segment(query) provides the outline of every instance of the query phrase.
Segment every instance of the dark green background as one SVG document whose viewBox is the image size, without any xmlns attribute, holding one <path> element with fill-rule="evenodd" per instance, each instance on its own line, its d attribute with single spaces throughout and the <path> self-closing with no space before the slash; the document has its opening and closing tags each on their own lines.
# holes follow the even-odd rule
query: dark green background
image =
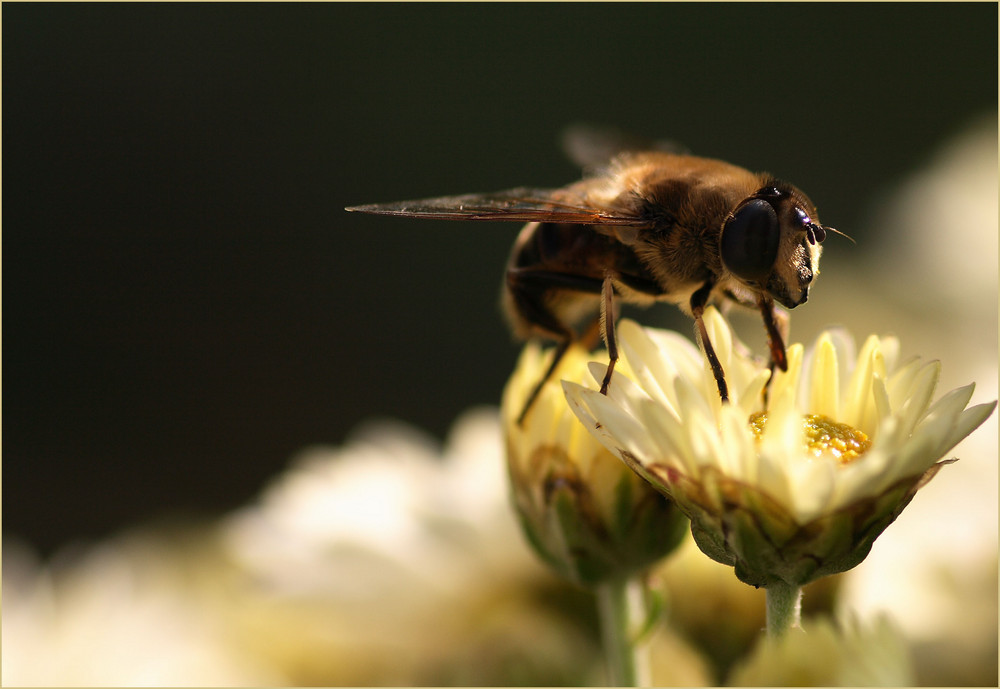
<svg viewBox="0 0 1000 689">
<path fill-rule="evenodd" d="M 96 536 L 170 509 L 221 510 L 250 498 L 306 444 L 339 443 L 357 422 L 377 414 L 405 419 L 440 435 L 462 409 L 496 400 L 517 354 L 496 308 L 502 268 L 517 227 L 422 222 L 347 215 L 344 205 L 530 185 L 558 186 L 578 176 L 556 147 L 559 130 L 574 121 L 617 125 L 642 135 L 676 139 L 694 152 L 773 172 L 805 189 L 821 209 L 823 220 L 854 235 L 862 253 L 872 237 L 860 224 L 889 184 L 925 161 L 936 144 L 997 104 L 997 5 L 993 4 L 853 4 L 172 5 L 3 5 L 3 513 L 5 533 L 23 536 L 46 550 L 73 538 Z M 654 322 L 691 327 L 664 309 Z M 849 271 L 851 263 L 829 248 L 827 260 Z"/>
</svg>

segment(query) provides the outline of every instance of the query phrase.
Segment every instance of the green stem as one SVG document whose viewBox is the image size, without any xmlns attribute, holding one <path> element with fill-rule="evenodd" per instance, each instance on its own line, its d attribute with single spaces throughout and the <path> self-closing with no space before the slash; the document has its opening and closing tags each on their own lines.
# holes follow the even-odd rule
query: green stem
<svg viewBox="0 0 1000 689">
<path fill-rule="evenodd" d="M 608 669 L 610 686 L 645 686 L 649 684 L 648 648 L 637 639 L 646 620 L 645 592 L 641 581 L 637 579 L 620 579 L 610 581 L 598 586 L 595 591 L 597 602 L 603 643 Z"/>
<path fill-rule="evenodd" d="M 782 582 L 766 587 L 766 624 L 768 636 L 777 637 L 790 628 L 799 626 L 801 607 L 801 587 L 787 584 Z"/>
</svg>

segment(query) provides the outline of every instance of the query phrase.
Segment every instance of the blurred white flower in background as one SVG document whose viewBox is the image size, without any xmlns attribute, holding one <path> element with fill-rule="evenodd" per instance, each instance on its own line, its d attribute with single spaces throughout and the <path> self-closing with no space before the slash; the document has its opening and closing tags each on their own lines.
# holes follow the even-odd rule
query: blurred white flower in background
<svg viewBox="0 0 1000 689">
<path fill-rule="evenodd" d="M 953 314 L 957 320 L 966 314 L 984 315 L 977 305 L 996 303 L 998 267 L 998 129 L 997 114 L 993 113 L 980 119 L 938 147 L 926 166 L 906 178 L 876 210 L 870 224 L 883 230 L 868 256 L 880 264 L 891 263 L 891 270 L 875 271 L 871 276 L 881 278 L 885 290 L 895 298 L 916 308 Z M 989 316 L 995 324 L 998 314 L 994 308 Z"/>
<path fill-rule="evenodd" d="M 297 683 L 402 684 L 451 680 L 442 669 L 478 643 L 488 647 L 491 636 L 514 622 L 537 630 L 523 641 L 545 646 L 547 621 L 546 610 L 532 599 L 533 587 L 554 583 L 525 546 L 509 504 L 497 412 L 491 409 L 468 413 L 457 421 L 443 451 L 428 437 L 400 423 L 374 423 L 356 434 L 342 449 L 314 449 L 303 454 L 255 503 L 232 516 L 222 528 L 232 556 L 262 588 L 259 599 L 272 613 L 261 617 L 254 634 L 257 651 L 292 669 Z M 561 627 L 550 650 L 554 677 L 571 657 L 559 660 L 579 634 Z M 492 650 L 517 656 L 522 651 L 497 647 Z"/>
<path fill-rule="evenodd" d="M 120 536 L 82 554 L 65 555 L 62 562 L 43 568 L 24 547 L 5 540 L 3 576 L 2 683 L 6 686 L 189 686 L 200 685 L 233 686 L 287 684 L 287 678 L 243 649 L 218 611 L 227 595 L 214 584 L 224 581 L 226 568 L 213 556 L 205 532 L 173 533 L 145 530 Z"/>
<path fill-rule="evenodd" d="M 396 576 L 400 570 L 412 578 L 413 585 L 426 587 L 428 595 L 453 593 L 456 586 L 472 584 L 480 570 L 502 574 L 521 571 L 533 560 L 519 544 L 516 523 L 511 519 L 496 413 L 492 409 L 469 413 L 459 420 L 443 452 L 431 438 L 402 423 L 382 422 L 360 429 L 344 448 L 316 448 L 300 454 L 289 470 L 264 491 L 259 501 L 232 515 L 224 530 L 235 558 L 275 591 L 289 594 L 334 591 L 340 595 L 373 591 L 372 580 L 356 576 Z M 497 551 L 496 544 L 509 543 L 507 550 Z"/>
</svg>

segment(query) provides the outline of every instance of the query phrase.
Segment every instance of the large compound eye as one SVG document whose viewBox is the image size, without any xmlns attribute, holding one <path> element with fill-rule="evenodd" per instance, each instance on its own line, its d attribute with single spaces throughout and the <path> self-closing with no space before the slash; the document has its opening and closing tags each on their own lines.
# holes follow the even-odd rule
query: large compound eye
<svg viewBox="0 0 1000 689">
<path fill-rule="evenodd" d="M 733 216 L 723 226 L 721 241 L 721 257 L 724 264 L 732 273 L 747 281 L 762 283 L 772 270 L 777 254 L 780 236 L 780 230 L 776 212 L 769 202 L 759 199 L 752 199 L 739 207 Z"/>
</svg>

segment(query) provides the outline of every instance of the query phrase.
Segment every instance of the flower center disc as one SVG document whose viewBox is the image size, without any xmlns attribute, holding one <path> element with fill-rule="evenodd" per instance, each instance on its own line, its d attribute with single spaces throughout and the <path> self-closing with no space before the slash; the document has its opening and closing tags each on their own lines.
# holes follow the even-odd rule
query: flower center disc
<svg viewBox="0 0 1000 689">
<path fill-rule="evenodd" d="M 840 423 L 824 415 L 810 414 L 803 417 L 803 422 L 806 450 L 818 458 L 824 453 L 828 453 L 841 464 L 848 464 L 862 455 L 871 447 L 871 441 L 866 434 L 846 424 Z M 750 425 L 756 439 L 760 439 L 767 421 L 767 412 L 758 412 L 750 416 Z"/>
</svg>

